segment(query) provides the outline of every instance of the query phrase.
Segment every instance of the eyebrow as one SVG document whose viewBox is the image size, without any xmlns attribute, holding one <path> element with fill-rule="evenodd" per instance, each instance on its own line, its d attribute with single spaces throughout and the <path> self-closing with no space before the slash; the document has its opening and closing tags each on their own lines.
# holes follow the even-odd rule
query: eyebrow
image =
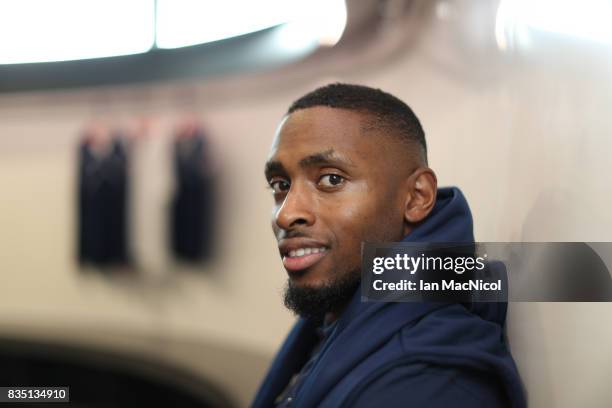
<svg viewBox="0 0 612 408">
<path fill-rule="evenodd" d="M 269 179 L 272 174 L 286 174 L 286 172 L 284 166 L 278 161 L 268 161 L 265 165 L 265 175 L 266 179 Z"/>
<path fill-rule="evenodd" d="M 351 162 L 345 158 L 340 157 L 333 149 L 330 149 L 325 151 L 309 155 L 301 159 L 298 163 L 299 167 L 304 168 L 315 166 L 324 165 L 352 166 Z M 268 161 L 265 166 L 265 174 L 267 179 L 271 174 L 280 173 L 286 173 L 284 166 L 278 161 Z"/>
</svg>

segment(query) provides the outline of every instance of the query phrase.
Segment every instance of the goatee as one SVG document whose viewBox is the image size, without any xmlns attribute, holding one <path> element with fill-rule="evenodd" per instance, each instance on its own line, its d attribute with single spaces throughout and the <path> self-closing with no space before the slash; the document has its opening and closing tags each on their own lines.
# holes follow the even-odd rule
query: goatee
<svg viewBox="0 0 612 408">
<path fill-rule="evenodd" d="M 348 303 L 355 293 L 359 286 L 361 278 L 358 270 L 347 274 L 341 277 L 336 278 L 320 287 L 304 286 L 298 286 L 294 284 L 289 279 L 284 292 L 284 305 L 302 318 L 322 320 L 326 313 L 339 310 Z"/>
</svg>

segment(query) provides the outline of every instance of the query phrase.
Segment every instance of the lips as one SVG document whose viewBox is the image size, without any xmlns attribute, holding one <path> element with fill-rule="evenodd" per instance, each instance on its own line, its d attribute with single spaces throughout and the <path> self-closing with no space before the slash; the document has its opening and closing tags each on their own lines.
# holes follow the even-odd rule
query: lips
<svg viewBox="0 0 612 408">
<path fill-rule="evenodd" d="M 304 255 L 297 255 L 291 256 L 294 252 L 293 250 L 291 253 L 282 257 L 283 264 L 288 271 L 297 271 L 306 269 L 312 266 L 322 259 L 327 254 L 327 250 L 323 247 L 321 248 L 311 248 L 316 251 L 311 251 L 310 253 L 306 253 L 310 248 L 304 249 L 300 249 L 295 252 L 300 253 L 301 251 Z"/>
<path fill-rule="evenodd" d="M 283 264 L 286 270 L 290 272 L 294 272 L 304 270 L 314 265 L 327 255 L 328 247 L 320 243 L 310 239 L 300 238 L 283 239 L 279 246 Z"/>
</svg>

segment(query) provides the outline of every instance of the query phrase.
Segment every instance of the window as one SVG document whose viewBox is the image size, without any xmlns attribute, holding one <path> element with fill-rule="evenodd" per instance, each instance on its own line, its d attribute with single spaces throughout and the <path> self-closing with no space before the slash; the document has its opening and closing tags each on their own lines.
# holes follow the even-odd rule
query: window
<svg viewBox="0 0 612 408">
<path fill-rule="evenodd" d="M 203 0 L 53 0 L 13 0 L 0 3 L 0 64 L 12 64 L 77 60 L 145 53 L 154 48 L 177 48 L 221 40 L 246 34 L 281 25 L 286 25 L 281 43 L 296 48 L 304 44 L 333 45 L 340 39 L 346 23 L 346 9 L 344 0 L 262 0 L 258 1 L 240 0 L 207 1 Z"/>
<path fill-rule="evenodd" d="M 0 7 L 0 64 L 9 64 L 74 60 L 142 53 L 150 50 L 154 43 L 154 3 L 150 0 L 90 0 L 86 1 L 72 0 L 16 0 L 1 2 Z"/>
</svg>

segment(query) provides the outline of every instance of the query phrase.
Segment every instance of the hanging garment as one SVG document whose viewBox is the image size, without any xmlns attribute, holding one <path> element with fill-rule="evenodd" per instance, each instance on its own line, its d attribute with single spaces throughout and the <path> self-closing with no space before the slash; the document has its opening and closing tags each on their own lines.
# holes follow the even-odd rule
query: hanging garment
<svg viewBox="0 0 612 408">
<path fill-rule="evenodd" d="M 200 262 L 208 259 L 212 255 L 213 245 L 213 238 L 214 186 L 207 159 L 208 153 L 206 149 L 207 140 L 201 130 L 196 130 L 185 134 L 178 134 L 174 147 L 175 191 L 171 211 L 171 234 L 172 250 L 177 259 L 190 262 Z"/>
<path fill-rule="evenodd" d="M 127 217 L 126 210 L 128 179 L 127 174 L 127 151 L 123 142 L 118 138 L 113 138 L 102 150 L 86 139 L 79 148 L 78 203 L 78 256 L 80 264 L 91 264 L 97 266 L 107 266 L 128 264 L 127 239 Z"/>
</svg>

